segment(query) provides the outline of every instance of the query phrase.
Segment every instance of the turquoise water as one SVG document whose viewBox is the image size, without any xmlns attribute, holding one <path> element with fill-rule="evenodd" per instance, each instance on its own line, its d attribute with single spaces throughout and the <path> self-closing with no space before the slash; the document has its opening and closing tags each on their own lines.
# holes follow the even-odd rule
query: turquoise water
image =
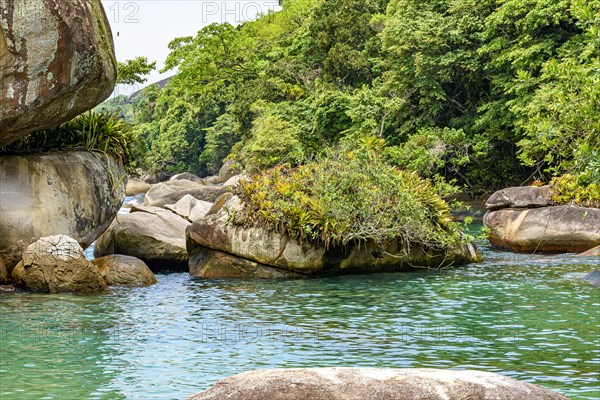
<svg viewBox="0 0 600 400">
<path fill-rule="evenodd" d="M 584 273 L 600 266 L 600 261 L 569 256 L 525 256 L 485 249 L 486 263 L 443 271 L 353 276 L 297 281 L 196 280 L 185 274 L 158 275 L 159 284 L 148 288 L 114 289 L 100 295 L 0 293 L 0 399 L 181 399 L 207 388 L 223 377 L 255 368 L 336 366 L 423 367 L 489 370 L 552 388 L 574 399 L 600 399 L 600 290 L 579 280 Z"/>
</svg>

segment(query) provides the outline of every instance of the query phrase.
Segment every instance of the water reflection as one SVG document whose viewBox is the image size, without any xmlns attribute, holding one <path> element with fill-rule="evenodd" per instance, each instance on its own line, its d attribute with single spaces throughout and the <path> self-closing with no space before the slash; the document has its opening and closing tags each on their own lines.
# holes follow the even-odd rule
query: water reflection
<svg viewBox="0 0 600 400">
<path fill-rule="evenodd" d="M 108 294 L 91 296 L 0 293 L 2 399 L 33 398 L 62 398 L 119 399 L 180 399 L 206 388 L 225 376 L 256 368 L 285 367 L 346 366 L 470 368 L 497 372 L 559 390 L 574 399 L 596 399 L 600 397 L 600 290 L 580 281 L 580 275 L 600 265 L 597 260 L 563 256 L 519 256 L 487 249 L 488 262 L 454 270 L 336 277 L 299 281 L 194 280 L 186 274 L 159 275 L 159 284 L 148 288 L 111 290 Z M 53 331 L 35 334 L 38 325 L 73 328 L 72 338 Z M 13 326 L 23 330 L 26 334 L 14 334 Z"/>
</svg>

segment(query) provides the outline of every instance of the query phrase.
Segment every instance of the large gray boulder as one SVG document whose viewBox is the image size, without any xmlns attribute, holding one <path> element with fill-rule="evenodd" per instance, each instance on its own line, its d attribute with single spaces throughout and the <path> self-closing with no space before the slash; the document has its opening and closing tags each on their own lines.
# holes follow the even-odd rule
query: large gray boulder
<svg viewBox="0 0 600 400">
<path fill-rule="evenodd" d="M 241 173 L 243 169 L 242 165 L 235 161 L 230 160 L 225 162 L 218 172 L 216 183 L 223 183 L 227 181 L 231 178 Z"/>
<path fill-rule="evenodd" d="M 170 211 L 154 207 L 143 207 L 144 212 L 137 208 L 133 208 L 131 213 L 119 216 L 100 238 L 95 242 L 94 253 L 95 258 L 113 254 L 121 254 L 136 257 L 142 260 L 151 268 L 158 270 L 166 269 L 187 271 L 188 256 L 185 245 L 185 231 L 190 222 Z"/>
<path fill-rule="evenodd" d="M 565 396 L 545 388 L 494 373 L 468 370 L 463 371 L 430 369 L 337 368 L 301 368 L 297 369 L 278 369 L 250 371 L 229 377 L 218 382 L 211 388 L 189 398 L 191 400 L 332 400 L 508 400 L 568 400 Z"/>
<path fill-rule="evenodd" d="M 319 246 L 308 242 L 301 242 L 278 232 L 268 231 L 260 227 L 239 227 L 228 223 L 231 214 L 240 211 L 245 205 L 235 196 L 230 198 L 220 211 L 195 221 L 186 230 L 188 252 L 190 256 L 190 271 L 194 276 L 205 277 L 218 277 L 219 265 L 223 264 L 220 259 L 223 253 L 240 258 L 239 264 L 245 264 L 244 260 L 250 260 L 265 268 L 274 268 L 299 274 L 303 276 L 319 274 L 366 273 L 385 271 L 398 271 L 420 267 L 437 268 L 452 265 L 458 265 L 482 260 L 480 255 L 472 245 L 458 246 L 447 251 L 427 253 L 416 246 L 406 253 L 398 250 L 402 247 L 398 242 L 392 241 L 384 249 L 372 242 L 350 245 L 344 248 Z M 260 277 L 252 272 L 257 268 L 237 268 L 240 277 Z M 222 276 L 231 276 L 229 269 Z M 210 275 L 205 273 L 210 270 Z"/>
<path fill-rule="evenodd" d="M 99 270 L 107 285 L 112 286 L 145 286 L 155 284 L 157 281 L 155 276 L 146 264 L 140 259 L 130 256 L 113 254 L 95 259 L 92 262 Z"/>
<path fill-rule="evenodd" d="M 495 210 L 505 208 L 528 208 L 545 207 L 552 204 L 551 194 L 551 190 L 550 186 L 534 187 L 536 186 L 525 186 L 523 187 L 511 187 L 500 190 L 491 195 L 486 202 L 486 208 L 490 210 Z"/>
<path fill-rule="evenodd" d="M 189 194 L 198 200 L 209 202 L 213 202 L 223 194 L 230 191 L 230 189 L 217 186 L 208 186 L 201 182 L 195 182 L 184 179 L 154 184 L 146 194 L 145 201 L 145 205 L 163 207 L 169 204 L 175 204 L 185 196 Z"/>
<path fill-rule="evenodd" d="M 0 270 L 3 264 L 5 271 L 0 271 L 0 276 L 10 277 L 11 271 L 19 261 L 25 248 L 42 237 L 61 234 L 74 238 L 85 249 L 103 233 L 115 217 L 124 198 L 123 168 L 111 157 L 104 154 L 80 151 L 69 151 L 18 156 L 0 156 Z"/>
<path fill-rule="evenodd" d="M 82 249 L 75 240 L 64 235 L 57 235 L 42 238 L 29 246 L 24 252 L 22 261 L 12 270 L 12 276 L 15 286 L 22 289 L 39 292 L 99 292 L 106 289 L 106 284 L 98 268 L 88 261 L 84 255 Z"/>
<path fill-rule="evenodd" d="M 110 27 L 100 0 L 0 0 L 0 148 L 26 135 L 31 131 L 52 128 L 96 106 L 112 93 L 115 83 L 117 66 Z"/>
<path fill-rule="evenodd" d="M 596 246 L 600 245 L 600 209 L 571 206 L 555 206 L 529 209 L 517 209 L 509 208 L 492 211 L 488 211 L 484 217 L 484 224 L 490 230 L 489 239 L 492 245 L 498 247 L 520 252 L 582 252 Z"/>
</svg>

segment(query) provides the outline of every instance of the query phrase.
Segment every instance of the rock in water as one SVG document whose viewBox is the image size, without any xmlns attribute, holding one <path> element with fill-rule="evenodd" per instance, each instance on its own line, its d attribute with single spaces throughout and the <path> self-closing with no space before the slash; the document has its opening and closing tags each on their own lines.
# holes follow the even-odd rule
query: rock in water
<svg viewBox="0 0 600 400">
<path fill-rule="evenodd" d="M 463 371 L 432 369 L 335 368 L 301 368 L 297 369 L 277 369 L 252 371 L 232 376 L 222 380 L 207 390 L 189 398 L 189 400 L 307 400 L 490 400 L 569 400 L 564 396 L 545 388 L 494 373 L 468 370 Z"/>
<path fill-rule="evenodd" d="M 26 135 L 31 131 L 52 128 L 96 106 L 112 93 L 115 83 L 117 66 L 110 27 L 100 0 L 0 0 L 0 148 Z"/>
<path fill-rule="evenodd" d="M 371 241 L 341 248 L 332 246 L 328 248 L 312 243 L 299 241 L 278 232 L 269 231 L 261 227 L 241 227 L 228 224 L 230 214 L 241 211 L 244 205 L 237 196 L 232 196 L 218 212 L 194 221 L 186 230 L 190 272 L 195 277 L 218 277 L 221 269 L 224 277 L 232 277 L 232 271 L 223 261 L 226 254 L 230 261 L 237 257 L 235 264 L 239 266 L 236 270 L 237 277 L 268 277 L 265 271 L 268 267 L 277 269 L 270 275 L 279 277 L 341 274 L 407 270 L 416 267 L 426 267 L 435 268 L 481 261 L 481 257 L 472 244 L 458 245 L 443 251 L 426 252 L 415 246 L 405 253 L 399 241 L 392 241 L 382 248 Z"/>
<path fill-rule="evenodd" d="M 583 281 L 584 280 L 595 286 L 600 287 L 600 270 L 598 269 L 597 269 L 587 274 L 583 277 Z"/>
<path fill-rule="evenodd" d="M 187 271 L 187 265 L 188 257 L 185 245 L 185 229 L 189 225 L 188 221 L 170 211 L 161 209 L 157 207 L 133 207 L 131 213 L 120 216 L 95 243 L 94 256 L 98 258 L 106 255 L 119 254 L 127 255 L 139 258 L 155 270 L 167 269 Z"/>
<path fill-rule="evenodd" d="M 586 257 L 600 257 L 600 245 L 595 247 L 594 247 L 584 252 L 579 254 L 579 256 Z"/>
<path fill-rule="evenodd" d="M 64 235 L 57 235 L 42 238 L 29 246 L 24 252 L 22 261 L 13 269 L 12 276 L 15 286 L 22 289 L 40 292 L 98 292 L 106 289 L 106 283 L 97 267 L 90 263 L 83 254 L 83 250 L 75 240 Z"/>
<path fill-rule="evenodd" d="M 29 245 L 42 237 L 63 234 L 73 238 L 84 248 L 88 246 L 101 235 L 114 219 L 123 200 L 125 183 L 121 179 L 124 175 L 124 170 L 113 158 L 102 153 L 97 153 L 78 151 L 69 151 L 19 156 L 0 156 L 0 237 L 0 268 L 4 263 L 6 270 L 6 276 L 10 277 L 11 271 L 21 258 L 24 250 Z M 0 270 L 0 277 L 4 274 Z"/>
<path fill-rule="evenodd" d="M 111 286 L 115 285 L 122 286 L 145 286 L 155 284 L 157 281 L 153 273 L 143 261 L 134 257 L 122 255 L 109 255 L 91 261 L 99 270 L 103 277 L 107 285 Z"/>
<path fill-rule="evenodd" d="M 600 245 L 600 209 L 571 206 L 556 206 L 528 209 L 521 209 L 507 208 L 494 211 L 488 211 L 484 217 L 484 225 L 490 229 L 489 239 L 493 246 L 521 252 L 581 252 L 596 246 Z"/>
</svg>

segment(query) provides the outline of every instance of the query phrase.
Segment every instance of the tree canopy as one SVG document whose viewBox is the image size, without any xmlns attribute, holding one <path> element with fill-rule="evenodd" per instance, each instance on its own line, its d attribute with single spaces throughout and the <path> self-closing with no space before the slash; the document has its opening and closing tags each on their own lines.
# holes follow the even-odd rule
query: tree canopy
<svg viewBox="0 0 600 400">
<path fill-rule="evenodd" d="M 178 72 L 163 90 L 151 85 L 132 101 L 131 120 L 149 147 L 149 168 L 174 172 L 189 170 L 201 174 L 214 173 L 225 159 L 235 159 L 247 165 L 262 169 L 285 163 L 295 165 L 323 154 L 327 149 L 342 144 L 351 146 L 365 140 L 380 140 L 384 144 L 379 151 L 388 163 L 432 179 L 450 181 L 474 195 L 509 185 L 518 185 L 538 179 L 546 182 L 567 172 L 584 185 L 600 181 L 600 0 L 284 0 L 282 10 L 236 26 L 225 23 L 206 26 L 195 36 L 173 39 L 165 69 Z"/>
</svg>

